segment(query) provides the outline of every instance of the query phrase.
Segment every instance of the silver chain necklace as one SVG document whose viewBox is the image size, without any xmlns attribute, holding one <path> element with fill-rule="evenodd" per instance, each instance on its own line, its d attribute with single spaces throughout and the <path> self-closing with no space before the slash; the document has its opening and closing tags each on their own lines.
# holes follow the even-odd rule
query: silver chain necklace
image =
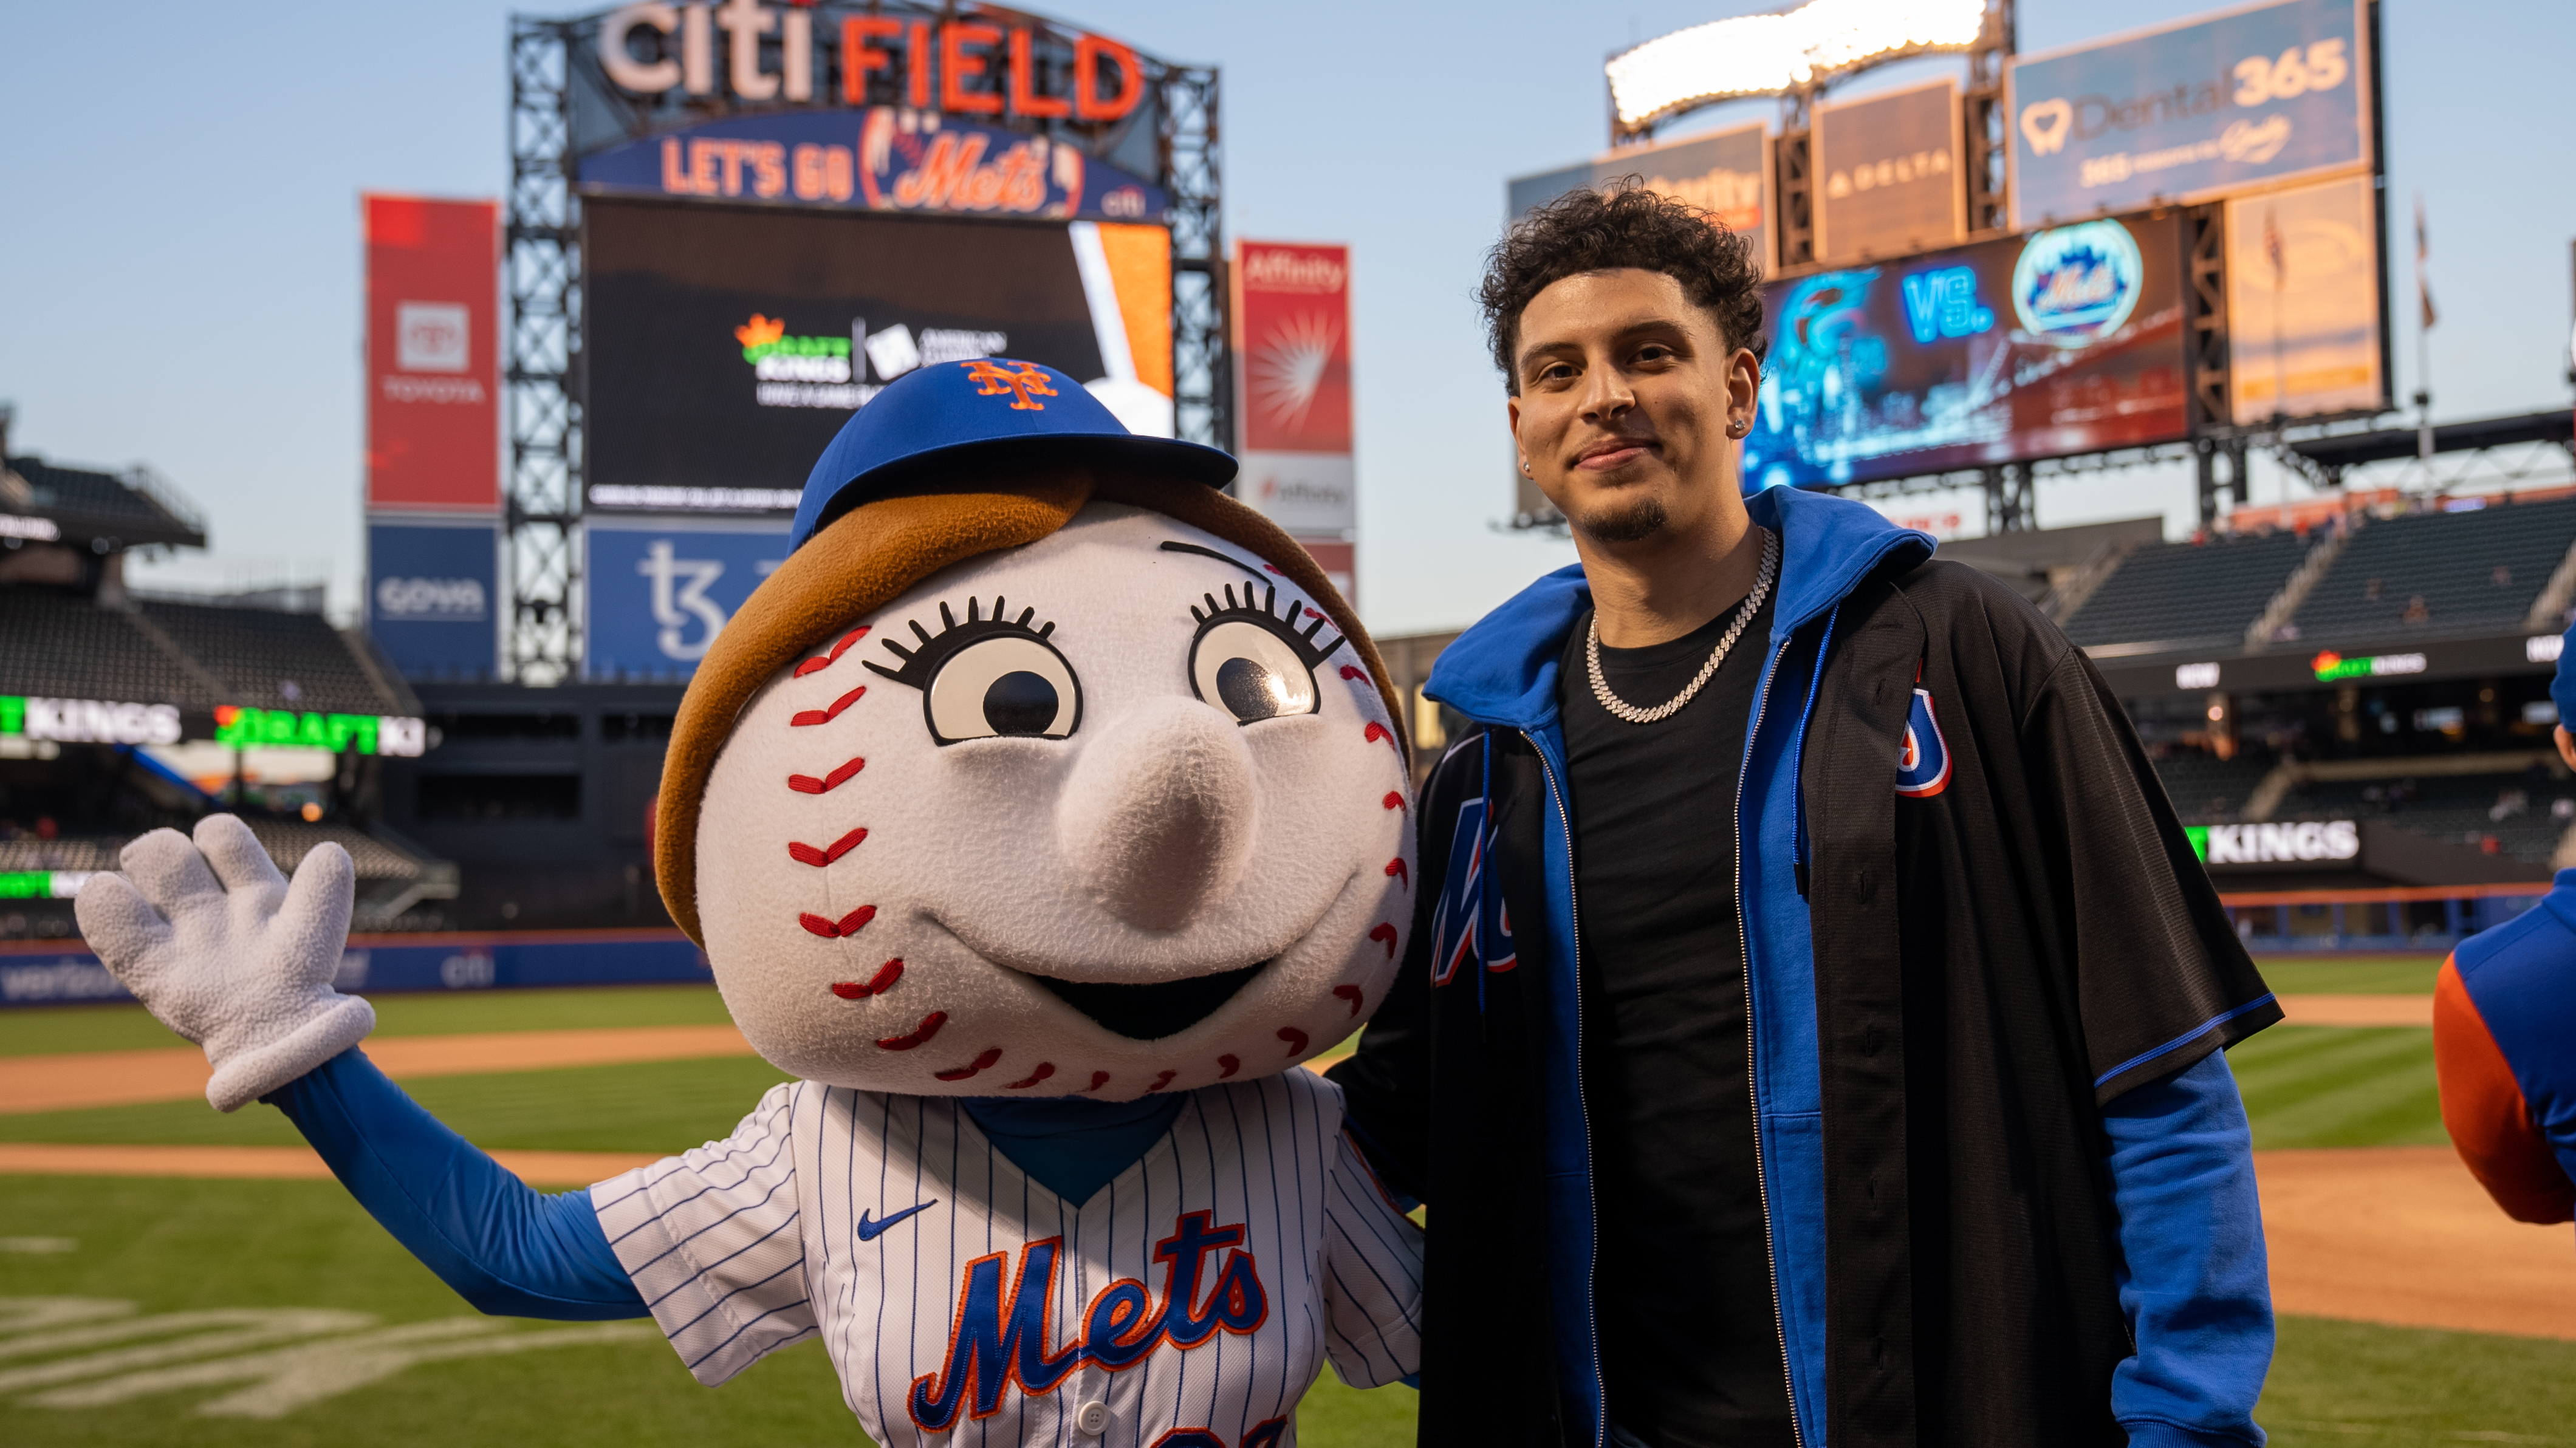
<svg viewBox="0 0 2576 1448">
<path fill-rule="evenodd" d="M 1737 608 L 1735 615 L 1710 657 L 1694 679 L 1674 698 L 1655 708 L 1641 708 L 1621 700 L 1608 685 L 1601 666 L 1601 647 L 1596 610 L 1590 626 L 1587 648 L 1590 684 L 1601 706 L 1612 715 L 1631 724 L 1655 723 L 1681 710 L 1713 678 L 1752 618 L 1758 613 L 1772 585 L 1779 556 L 1778 534 L 1766 529 L 1758 576 L 1753 588 Z"/>
</svg>

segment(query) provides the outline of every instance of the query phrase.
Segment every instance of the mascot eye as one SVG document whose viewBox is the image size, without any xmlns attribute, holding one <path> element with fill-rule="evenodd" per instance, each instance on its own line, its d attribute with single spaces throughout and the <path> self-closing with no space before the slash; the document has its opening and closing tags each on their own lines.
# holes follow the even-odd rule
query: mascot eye
<svg viewBox="0 0 2576 1448">
<path fill-rule="evenodd" d="M 1240 724 L 1318 711 L 1320 696 L 1313 670 L 1343 642 L 1337 637 L 1318 643 L 1325 621 L 1317 619 L 1301 632 L 1292 624 L 1299 606 L 1291 599 L 1286 618 L 1276 615 L 1277 589 L 1271 585 L 1257 603 L 1247 585 L 1240 601 L 1230 585 L 1221 605 L 1214 595 L 1205 595 L 1206 609 L 1192 607 L 1200 626 L 1192 644 L 1189 671 L 1196 697 L 1224 711 Z"/>
<path fill-rule="evenodd" d="M 1191 665 L 1192 681 L 1199 699 L 1217 706 L 1243 724 L 1284 715 L 1315 713 L 1320 699 L 1312 672 L 1290 645 L 1268 629 L 1249 622 L 1226 619 L 1205 630 L 1194 643 Z"/>
<path fill-rule="evenodd" d="M 944 629 L 935 636 L 917 622 L 910 624 L 921 645 L 911 650 L 888 639 L 887 648 L 903 662 L 897 669 L 869 661 L 870 670 L 923 692 L 925 723 L 940 745 L 987 737 L 1067 738 L 1080 724 L 1081 685 L 1066 659 L 1047 640 L 1054 626 L 1029 627 L 1035 610 L 1025 608 L 1016 619 L 1005 618 L 1005 600 L 997 597 L 993 617 L 982 617 L 979 600 L 970 599 L 967 620 L 959 622 L 947 604 L 940 605 Z"/>
</svg>

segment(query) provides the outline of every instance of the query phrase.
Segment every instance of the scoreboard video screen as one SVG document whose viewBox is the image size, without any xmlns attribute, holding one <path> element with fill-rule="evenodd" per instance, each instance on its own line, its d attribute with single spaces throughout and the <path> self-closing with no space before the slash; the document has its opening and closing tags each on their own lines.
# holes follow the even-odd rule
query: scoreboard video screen
<svg viewBox="0 0 2576 1448">
<path fill-rule="evenodd" d="M 788 506 L 830 438 L 886 383 L 916 368 L 1000 354 L 1045 363 L 1083 381 L 1134 430 L 1170 432 L 1169 234 L 1161 226 L 1082 221 L 1023 221 L 592 198 L 584 206 L 587 487 L 592 507 L 665 511 L 706 506 Z"/>
<path fill-rule="evenodd" d="M 2106 218 L 1904 259 L 1826 271 L 1771 285 L 1765 295 L 1769 343 L 1756 422 L 1743 450 L 1747 487 L 1846 484 L 2170 441 L 2187 433 L 2179 223 L 2130 217 Z"/>
</svg>

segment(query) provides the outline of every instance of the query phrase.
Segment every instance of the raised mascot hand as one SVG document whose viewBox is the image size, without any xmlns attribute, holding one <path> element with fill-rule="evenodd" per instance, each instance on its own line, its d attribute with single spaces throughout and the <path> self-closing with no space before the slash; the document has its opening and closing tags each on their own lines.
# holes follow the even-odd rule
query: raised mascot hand
<svg viewBox="0 0 2576 1448">
<path fill-rule="evenodd" d="M 228 1113 L 304 1075 L 362 1039 L 375 1025 L 369 1003 L 333 990 L 354 904 L 354 868 L 343 847 L 326 841 L 305 855 L 290 885 L 245 823 L 220 813 L 199 821 L 192 840 L 171 829 L 158 829 L 130 843 L 121 854 L 124 875 L 101 873 L 83 884 L 75 909 L 85 939 L 111 972 L 164 1024 L 202 1047 L 213 1070 L 206 1096 L 217 1109 Z"/>
</svg>

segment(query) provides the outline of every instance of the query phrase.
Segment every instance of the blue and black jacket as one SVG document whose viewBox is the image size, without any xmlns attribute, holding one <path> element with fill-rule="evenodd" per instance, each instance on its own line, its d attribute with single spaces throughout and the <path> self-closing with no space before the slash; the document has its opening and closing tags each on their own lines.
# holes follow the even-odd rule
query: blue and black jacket
<svg viewBox="0 0 2576 1448">
<path fill-rule="evenodd" d="M 1803 1448 L 1931 1444 L 2260 1444 L 2251 1411 L 2269 1361 L 2272 1327 L 2247 1125 L 2221 1050 L 2281 1015 L 2233 932 L 2130 727 L 2089 661 L 2022 599 L 1969 568 L 1928 561 L 1931 540 L 1833 496 L 1767 490 L 1748 505 L 1785 542 L 1774 624 L 1743 757 L 1708 764 L 1737 772 L 1739 885 L 1753 1051 L 1746 1109 L 1754 1113 L 1775 1300 L 1700 1305 L 1777 1322 Z M 1590 599 L 1579 567 L 1542 578 L 1449 647 L 1427 690 L 1476 725 L 1436 765 L 1418 806 L 1422 884 L 1408 958 L 1354 1058 L 1332 1071 L 1381 1170 L 1429 1206 L 1422 1442 L 1599 1445 L 1607 1436 L 1595 1315 L 1594 1175 L 1584 1097 L 1581 929 L 1557 692 L 1558 659 Z"/>
</svg>

